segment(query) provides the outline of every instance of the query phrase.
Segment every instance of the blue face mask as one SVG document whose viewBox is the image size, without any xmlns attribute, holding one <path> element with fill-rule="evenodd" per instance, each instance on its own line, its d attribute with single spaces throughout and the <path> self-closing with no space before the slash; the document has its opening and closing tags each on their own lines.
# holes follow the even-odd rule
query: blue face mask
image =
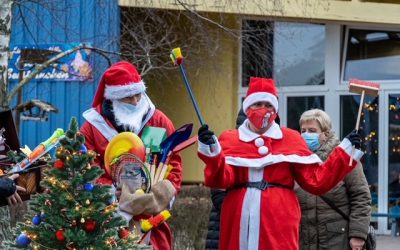
<svg viewBox="0 0 400 250">
<path fill-rule="evenodd" d="M 304 139 L 306 142 L 308 146 L 311 151 L 316 152 L 320 146 L 319 137 L 319 133 L 311 133 L 305 132 L 301 134 Z"/>
<path fill-rule="evenodd" d="M 118 108 L 123 110 L 125 113 L 130 114 L 128 113 L 133 113 L 138 110 L 139 106 L 140 108 L 139 101 L 136 106 L 128 103 L 123 102 L 116 100 L 114 101 L 114 105 L 118 105 Z"/>
</svg>

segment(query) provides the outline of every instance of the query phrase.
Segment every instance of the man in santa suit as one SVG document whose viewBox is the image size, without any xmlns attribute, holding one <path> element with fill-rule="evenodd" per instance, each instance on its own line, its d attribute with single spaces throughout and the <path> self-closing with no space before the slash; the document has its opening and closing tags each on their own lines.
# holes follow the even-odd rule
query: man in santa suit
<svg viewBox="0 0 400 250">
<path fill-rule="evenodd" d="M 204 172 L 206 186 L 228 190 L 222 206 L 220 228 L 220 249 L 241 250 L 267 249 L 272 250 L 298 250 L 299 226 L 301 215 L 299 204 L 293 189 L 295 181 L 304 189 L 316 195 L 322 195 L 331 189 L 353 169 L 363 154 L 357 148 L 353 156 L 354 160 L 349 167 L 349 163 L 353 145 L 359 149 L 361 142 L 359 134 L 354 131 L 347 136 L 323 164 L 317 155 L 311 152 L 298 132 L 287 128 L 282 128 L 274 122 L 278 109 L 277 91 L 273 79 L 251 78 L 247 95 L 243 103 L 243 109 L 248 117 L 237 130 L 229 130 L 222 133 L 219 139 L 204 124 L 199 130 L 199 140 L 198 155 L 206 164 Z"/>
<path fill-rule="evenodd" d="M 128 62 L 123 61 L 115 64 L 106 70 L 101 79 L 95 96 L 93 101 L 92 108 L 84 112 L 83 116 L 86 120 L 80 131 L 85 135 L 85 144 L 87 148 L 96 152 L 99 154 L 95 163 L 104 169 L 104 154 L 109 141 L 116 135 L 121 132 L 128 131 L 132 132 L 140 136 L 142 131 L 145 126 L 159 127 L 165 128 L 168 135 L 172 134 L 175 130 L 172 122 L 166 115 L 156 108 L 145 92 L 146 88 L 136 68 Z M 179 155 L 173 154 L 169 162 L 173 167 L 166 180 L 161 181 L 153 185 L 150 193 L 140 195 L 132 193 L 127 189 L 122 188 L 120 200 L 120 210 L 133 216 L 140 217 L 154 215 L 169 207 L 172 200 L 181 187 L 182 173 L 181 159 Z M 150 243 L 154 249 L 172 249 L 172 240 L 170 228 L 165 222 L 151 232 Z M 105 173 L 97 182 L 106 185 L 112 185 L 113 182 L 109 174 Z"/>
</svg>

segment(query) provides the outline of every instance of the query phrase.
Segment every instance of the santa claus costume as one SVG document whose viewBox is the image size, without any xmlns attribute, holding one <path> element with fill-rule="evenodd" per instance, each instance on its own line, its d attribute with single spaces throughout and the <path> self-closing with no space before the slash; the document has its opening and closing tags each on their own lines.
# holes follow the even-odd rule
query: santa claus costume
<svg viewBox="0 0 400 250">
<path fill-rule="evenodd" d="M 85 135 L 85 144 L 87 148 L 96 152 L 100 155 L 96 158 L 96 163 L 104 169 L 104 154 L 109 141 L 117 134 L 124 131 L 130 131 L 140 135 L 145 126 L 161 127 L 166 129 L 168 135 L 172 134 L 175 130 L 173 124 L 169 118 L 154 106 L 150 99 L 145 92 L 146 87 L 137 70 L 131 63 L 122 61 L 115 64 L 105 71 L 101 79 L 91 108 L 83 113 L 83 116 L 86 120 L 80 131 Z M 172 249 L 172 239 L 169 227 L 165 222 L 157 228 L 152 230 L 150 242 L 154 249 Z M 175 154 L 171 158 L 169 162 L 173 167 L 168 177 L 167 189 L 176 194 L 181 189 L 182 171 L 181 160 L 180 156 Z M 120 99 L 133 96 L 141 93 L 141 98 L 137 105 L 126 104 L 119 101 Z M 110 176 L 106 172 L 98 181 L 99 184 L 111 185 L 112 181 Z"/>
<path fill-rule="evenodd" d="M 198 156 L 207 164 L 204 171 L 206 187 L 227 189 L 228 193 L 223 202 L 221 213 L 220 238 L 220 249 L 241 250 L 267 249 L 272 250 L 298 250 L 300 215 L 299 203 L 293 190 L 295 180 L 304 189 L 313 194 L 321 195 L 330 190 L 354 168 L 362 155 L 362 151 L 356 150 L 352 167 L 349 163 L 352 146 L 350 140 L 344 139 L 323 164 L 318 156 L 310 151 L 298 132 L 287 128 L 282 128 L 269 118 L 270 126 L 263 134 L 254 133 L 249 127 L 249 118 L 236 130 L 224 131 L 218 139 L 214 136 L 215 143 L 210 146 L 199 141 Z M 278 109 L 277 91 L 272 79 L 251 78 L 247 95 L 243 103 L 243 108 L 245 112 L 254 104 L 260 102 L 269 102 L 277 113 Z"/>
</svg>

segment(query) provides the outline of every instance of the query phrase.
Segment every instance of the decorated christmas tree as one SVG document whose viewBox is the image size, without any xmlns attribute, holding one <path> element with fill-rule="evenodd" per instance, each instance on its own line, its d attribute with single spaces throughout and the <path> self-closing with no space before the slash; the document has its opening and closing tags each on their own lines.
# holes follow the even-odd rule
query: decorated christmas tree
<svg viewBox="0 0 400 250">
<path fill-rule="evenodd" d="M 46 191 L 37 195 L 30 201 L 25 223 L 19 223 L 15 229 L 16 240 L 12 242 L 5 242 L 6 249 L 18 248 L 41 249 L 143 249 L 147 247 L 134 244 L 139 239 L 128 232 L 124 227 L 128 223 L 116 213 L 118 204 L 113 202 L 110 187 L 95 184 L 95 180 L 103 174 L 103 170 L 90 164 L 96 156 L 95 151 L 87 150 L 84 144 L 84 137 L 78 130 L 78 125 L 76 119 L 72 117 L 69 129 L 60 141 L 60 145 L 55 151 L 55 160 L 49 161 L 50 168 L 45 170 L 41 185 Z"/>
</svg>

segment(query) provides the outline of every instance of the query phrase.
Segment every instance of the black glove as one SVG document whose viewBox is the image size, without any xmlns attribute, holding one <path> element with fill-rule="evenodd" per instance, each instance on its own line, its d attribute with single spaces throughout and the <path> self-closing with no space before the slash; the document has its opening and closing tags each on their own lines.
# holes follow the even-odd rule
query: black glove
<svg viewBox="0 0 400 250">
<path fill-rule="evenodd" d="M 214 136 L 214 132 L 209 130 L 207 124 L 205 124 L 201 126 L 198 131 L 198 138 L 200 142 L 207 145 L 211 145 L 215 143 L 213 136 Z"/>
<path fill-rule="evenodd" d="M 352 132 L 348 134 L 345 138 L 347 138 L 356 149 L 360 149 L 361 143 L 361 137 L 358 130 L 353 130 Z"/>
</svg>

